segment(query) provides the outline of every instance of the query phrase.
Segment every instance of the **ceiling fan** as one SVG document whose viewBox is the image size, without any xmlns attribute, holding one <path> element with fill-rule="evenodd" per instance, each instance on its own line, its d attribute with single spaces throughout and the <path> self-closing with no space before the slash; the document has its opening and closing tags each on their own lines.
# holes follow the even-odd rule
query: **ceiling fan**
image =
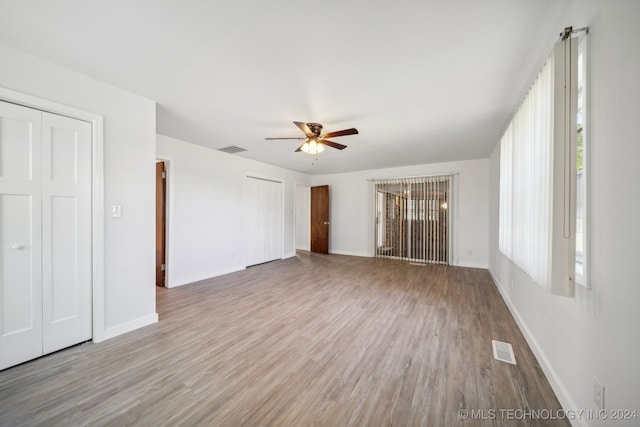
<svg viewBox="0 0 640 427">
<path fill-rule="evenodd" d="M 309 154 L 317 154 L 323 152 L 326 146 L 341 150 L 342 150 L 348 146 L 341 144 L 326 139 L 337 137 L 358 134 L 358 130 L 353 128 L 322 134 L 321 133 L 323 126 L 318 123 L 310 123 L 296 122 L 292 122 L 305 133 L 306 137 L 293 137 L 271 138 L 264 138 L 268 140 L 295 139 L 300 140 L 304 140 L 306 141 L 295 150 L 297 152 L 302 151 Z"/>
</svg>

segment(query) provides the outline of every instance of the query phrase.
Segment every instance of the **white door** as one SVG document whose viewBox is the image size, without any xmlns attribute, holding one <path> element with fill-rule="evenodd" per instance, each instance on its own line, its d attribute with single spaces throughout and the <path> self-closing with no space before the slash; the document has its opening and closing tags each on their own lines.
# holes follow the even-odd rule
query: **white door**
<svg viewBox="0 0 640 427">
<path fill-rule="evenodd" d="M 253 265 L 282 258 L 282 250 L 283 231 L 282 222 L 282 184 L 274 181 L 248 177 L 247 182 L 248 212 L 248 222 L 247 227 L 249 248 L 248 253 L 247 265 Z"/>
<path fill-rule="evenodd" d="M 41 112 L 6 103 L 0 101 L 0 262 L 0 370 L 5 368 L 42 355 L 42 319 L 41 192 Z"/>
<path fill-rule="evenodd" d="M 265 207 L 265 214 L 268 225 L 265 230 L 266 235 L 265 248 L 265 262 L 282 258 L 282 243 L 283 239 L 282 212 L 282 184 L 277 182 L 268 181 L 264 181 Z"/>
<path fill-rule="evenodd" d="M 0 308 L 0 369 L 5 368 L 91 338 L 91 124 L 11 104 L 0 102 Z"/>
<path fill-rule="evenodd" d="M 43 113 L 42 132 L 42 189 L 43 323 L 43 349 L 45 354 L 90 339 L 92 334 L 91 303 L 92 256 L 91 237 L 91 124 L 59 115 Z"/>
</svg>

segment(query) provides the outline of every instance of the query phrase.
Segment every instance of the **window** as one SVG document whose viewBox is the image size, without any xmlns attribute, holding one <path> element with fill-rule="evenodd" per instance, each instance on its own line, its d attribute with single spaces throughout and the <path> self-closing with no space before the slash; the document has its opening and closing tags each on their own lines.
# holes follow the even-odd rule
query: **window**
<svg viewBox="0 0 640 427">
<path fill-rule="evenodd" d="M 578 39 L 577 84 L 576 145 L 576 171 L 577 175 L 576 184 L 576 283 L 588 288 L 589 287 L 587 271 L 588 253 L 587 200 L 587 192 L 588 188 L 587 181 L 588 174 L 587 169 L 587 149 L 588 137 L 587 128 L 588 114 L 587 103 L 588 99 L 587 70 L 588 51 L 587 47 L 588 33 L 584 33 Z"/>
<path fill-rule="evenodd" d="M 374 253 L 376 257 L 399 259 L 416 262 L 443 264 L 449 264 L 449 214 L 448 203 L 450 195 L 451 175 L 377 180 L 373 182 L 373 187 L 375 204 Z"/>
<path fill-rule="evenodd" d="M 576 276 L 585 277 L 586 255 L 586 193 L 585 189 L 586 161 L 586 50 L 584 45 L 580 51 L 578 40 L 570 37 L 575 32 L 567 28 L 537 78 L 501 139 L 499 248 L 501 252 L 530 276 L 531 280 L 547 288 L 555 295 L 573 296 Z"/>
</svg>

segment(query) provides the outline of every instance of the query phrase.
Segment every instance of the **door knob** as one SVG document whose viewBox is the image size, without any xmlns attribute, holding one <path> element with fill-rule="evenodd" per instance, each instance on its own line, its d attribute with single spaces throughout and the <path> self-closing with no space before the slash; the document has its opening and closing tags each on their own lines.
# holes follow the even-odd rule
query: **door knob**
<svg viewBox="0 0 640 427">
<path fill-rule="evenodd" d="M 329 222 L 324 222 L 325 225 L 329 225 Z"/>
<path fill-rule="evenodd" d="M 11 250 L 21 250 L 25 248 L 25 246 L 20 244 L 12 244 L 10 247 Z"/>
</svg>

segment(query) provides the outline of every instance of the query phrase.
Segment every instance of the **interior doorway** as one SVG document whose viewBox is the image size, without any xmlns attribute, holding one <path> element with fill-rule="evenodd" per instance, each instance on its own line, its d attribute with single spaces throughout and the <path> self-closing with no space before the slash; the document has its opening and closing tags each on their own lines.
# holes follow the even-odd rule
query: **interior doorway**
<svg viewBox="0 0 640 427">
<path fill-rule="evenodd" d="M 159 160 L 156 163 L 156 252 L 156 286 L 162 287 L 166 287 L 166 222 L 166 189 L 167 169 L 165 161 Z"/>
<path fill-rule="evenodd" d="M 295 249 L 299 250 L 310 251 L 310 225 L 311 221 L 310 194 L 310 187 L 298 184 L 296 184 L 295 191 Z"/>
<path fill-rule="evenodd" d="M 312 252 L 328 254 L 329 250 L 329 185 L 311 187 L 311 215 L 310 238 L 310 247 Z"/>
</svg>

